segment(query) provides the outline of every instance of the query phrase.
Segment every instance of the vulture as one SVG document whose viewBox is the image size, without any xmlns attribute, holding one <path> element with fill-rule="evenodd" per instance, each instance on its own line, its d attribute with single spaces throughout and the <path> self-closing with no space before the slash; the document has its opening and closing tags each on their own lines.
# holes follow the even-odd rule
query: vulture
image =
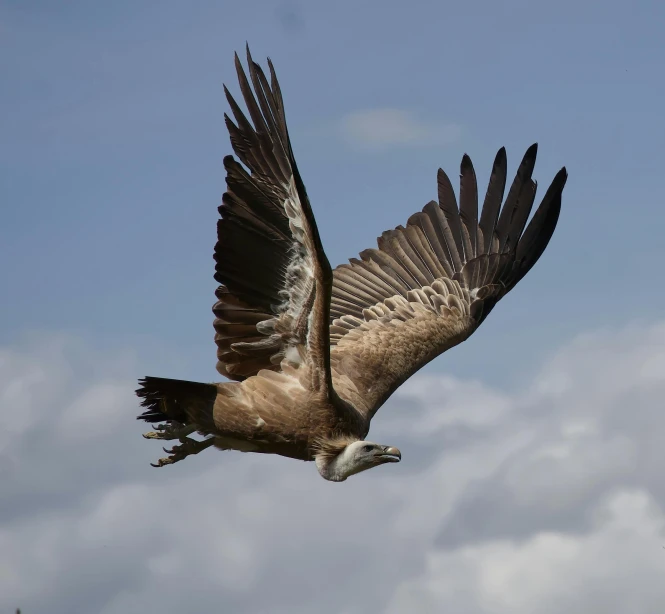
<svg viewBox="0 0 665 614">
<path fill-rule="evenodd" d="M 538 144 L 528 147 L 505 197 L 507 160 L 504 147 L 496 154 L 481 210 L 478 206 L 478 187 L 472 160 L 465 154 L 461 160 L 459 202 L 447 173 L 437 170 L 438 202 L 433 199 L 401 225 L 382 233 L 376 244 L 333 270 L 325 253 L 305 186 L 298 170 L 288 131 L 282 94 L 272 62 L 268 58 L 269 78 L 253 60 L 247 47 L 248 74 L 235 54 L 235 65 L 246 113 L 224 86 L 233 119 L 224 114 L 234 155 L 225 156 L 226 188 L 219 210 L 215 259 L 216 301 L 213 307 L 218 372 L 230 381 L 203 383 L 154 377 L 140 379 L 137 394 L 145 411 L 137 418 L 157 425 L 143 437 L 176 442 L 154 466 L 170 465 L 207 448 L 279 455 L 314 463 L 323 479 L 338 482 L 375 466 L 401 461 L 399 449 L 366 440 L 372 418 L 394 391 L 420 368 L 473 334 L 500 300 L 524 277 L 542 255 L 557 225 L 567 173 L 565 167 L 557 173 L 529 222 L 538 184 L 532 179 Z"/>
</svg>

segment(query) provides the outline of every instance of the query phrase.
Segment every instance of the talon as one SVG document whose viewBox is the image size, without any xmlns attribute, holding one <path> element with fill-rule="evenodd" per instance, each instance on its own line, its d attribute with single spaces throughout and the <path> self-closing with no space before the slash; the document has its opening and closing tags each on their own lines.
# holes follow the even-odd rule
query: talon
<svg viewBox="0 0 665 614">
<path fill-rule="evenodd" d="M 169 464 L 173 464 L 174 460 L 170 458 L 160 458 L 157 463 L 149 463 L 154 467 L 161 467 Z"/>
<path fill-rule="evenodd" d="M 185 458 L 190 455 L 196 454 L 209 447 L 214 444 L 214 436 L 202 441 L 197 441 L 185 437 L 180 439 L 183 443 L 180 445 L 176 445 L 169 449 L 163 446 L 163 451 L 170 456 L 164 458 L 160 458 L 156 464 L 151 462 L 151 466 L 158 467 L 175 463 Z"/>
<path fill-rule="evenodd" d="M 169 440 L 178 439 L 184 443 L 188 441 L 187 436 L 196 430 L 196 426 L 192 424 L 186 426 L 179 422 L 173 421 L 169 424 L 165 423 L 155 426 L 155 431 L 153 431 L 143 434 L 143 437 L 147 439 L 156 439 Z"/>
</svg>

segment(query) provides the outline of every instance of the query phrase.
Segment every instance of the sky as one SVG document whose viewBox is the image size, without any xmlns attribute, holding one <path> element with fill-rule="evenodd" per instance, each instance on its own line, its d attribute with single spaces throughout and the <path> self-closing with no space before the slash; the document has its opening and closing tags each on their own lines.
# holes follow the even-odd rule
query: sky
<svg viewBox="0 0 665 614">
<path fill-rule="evenodd" d="M 653 613 L 665 600 L 665 496 L 658 470 L 662 466 L 665 347 L 662 178 L 665 166 L 664 6 L 656 2 L 534 2 L 222 1 L 60 2 L 0 0 L 0 417 L 0 611 L 124 614 L 153 611 L 345 614 L 458 611 L 472 614 Z M 215 382 L 213 245 L 224 180 L 222 160 L 231 150 L 224 124 L 223 82 L 238 95 L 232 55 L 249 43 L 256 61 L 271 57 L 280 79 L 293 146 L 331 264 L 342 264 L 436 197 L 436 171 L 441 166 L 455 182 L 463 153 L 470 154 L 483 190 L 497 149 L 505 145 L 512 174 L 529 144 L 540 143 L 535 172 L 540 196 L 563 165 L 569 172 L 558 229 L 540 261 L 468 341 L 428 365 L 389 401 L 372 423 L 371 437 L 401 448 L 404 460 L 333 485 L 323 481 L 310 463 L 212 451 L 159 471 L 148 466 L 162 451 L 141 438 L 133 389 L 144 374 Z"/>
</svg>

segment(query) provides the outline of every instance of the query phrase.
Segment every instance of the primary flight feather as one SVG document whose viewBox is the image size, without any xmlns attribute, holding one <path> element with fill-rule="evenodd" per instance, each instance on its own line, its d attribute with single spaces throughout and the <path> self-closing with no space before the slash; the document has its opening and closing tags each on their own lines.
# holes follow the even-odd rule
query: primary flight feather
<svg viewBox="0 0 665 614">
<path fill-rule="evenodd" d="M 429 361 L 471 336 L 494 307 L 538 261 L 556 228 L 567 172 L 561 168 L 527 226 L 538 186 L 532 177 L 538 146 L 532 145 L 525 154 L 502 206 L 508 172 L 505 149 L 497 153 L 479 217 L 476 175 L 468 155 L 461 162 L 459 206 L 449 177 L 440 169 L 437 176 L 438 197 L 408 219 L 407 225 L 383 232 L 376 247 L 332 270 L 324 251 L 305 187 L 298 171 L 288 133 L 282 96 L 272 63 L 268 60 L 270 82 L 247 48 L 249 79 L 236 55 L 236 71 L 249 118 L 225 88 L 233 118 L 224 115 L 235 155 L 224 158 L 227 188 L 222 200 L 214 257 L 217 301 L 213 307 L 218 372 L 233 381 L 209 384 L 152 377 L 142 379 L 137 393 L 147 411 L 137 417 L 159 425 L 144 437 L 179 441 L 155 466 L 171 464 L 213 445 L 219 449 L 274 454 L 315 462 L 322 477 L 335 482 L 375 466 L 402 459 L 398 448 L 365 441 L 372 417 L 398 387 Z M 204 440 L 188 437 L 196 431 Z"/>
</svg>

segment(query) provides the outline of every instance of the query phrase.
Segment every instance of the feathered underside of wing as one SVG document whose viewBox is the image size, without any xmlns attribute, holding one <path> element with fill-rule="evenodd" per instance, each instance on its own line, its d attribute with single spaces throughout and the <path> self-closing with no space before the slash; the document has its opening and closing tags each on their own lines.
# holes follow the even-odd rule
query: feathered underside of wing
<svg viewBox="0 0 665 614">
<path fill-rule="evenodd" d="M 556 227 L 561 205 L 561 196 L 567 177 L 565 167 L 558 172 L 527 227 L 536 192 L 536 183 L 531 179 L 538 147 L 534 145 L 526 151 L 502 208 L 507 172 L 506 154 L 503 148 L 497 153 L 481 213 L 478 219 L 478 195 L 475 172 L 469 156 L 465 155 L 461 163 L 459 208 L 449 177 L 440 169 L 437 177 L 439 202 L 431 201 L 419 212 L 410 217 L 406 226 L 384 232 L 378 240 L 378 249 L 363 250 L 359 258 L 335 268 L 330 318 L 331 361 L 335 390 L 369 418 L 397 387 L 426 363 L 472 334 L 500 299 L 518 283 L 542 255 Z"/>
<path fill-rule="evenodd" d="M 216 262 L 215 279 L 221 284 L 216 293 L 217 301 L 213 308 L 219 372 L 232 379 L 241 380 L 256 374 L 260 369 L 279 370 L 283 359 L 297 364 L 312 353 L 312 344 L 316 345 L 314 361 L 323 365 L 327 359 L 318 346 L 327 345 L 328 306 L 322 295 L 317 296 L 317 285 L 331 277 L 330 266 L 324 254 L 310 205 L 296 166 L 289 139 L 281 93 L 272 64 L 268 59 L 271 77 L 270 84 L 260 67 L 254 63 L 247 48 L 250 83 L 236 54 L 236 67 L 241 91 L 251 118 L 250 122 L 225 87 L 225 92 L 235 120 L 225 117 L 233 148 L 244 167 L 229 156 L 224 159 L 227 187 L 219 210 L 218 235 L 214 256 Z M 326 344 L 317 341 L 325 329 Z M 313 337 L 311 328 L 317 328 Z"/>
</svg>

